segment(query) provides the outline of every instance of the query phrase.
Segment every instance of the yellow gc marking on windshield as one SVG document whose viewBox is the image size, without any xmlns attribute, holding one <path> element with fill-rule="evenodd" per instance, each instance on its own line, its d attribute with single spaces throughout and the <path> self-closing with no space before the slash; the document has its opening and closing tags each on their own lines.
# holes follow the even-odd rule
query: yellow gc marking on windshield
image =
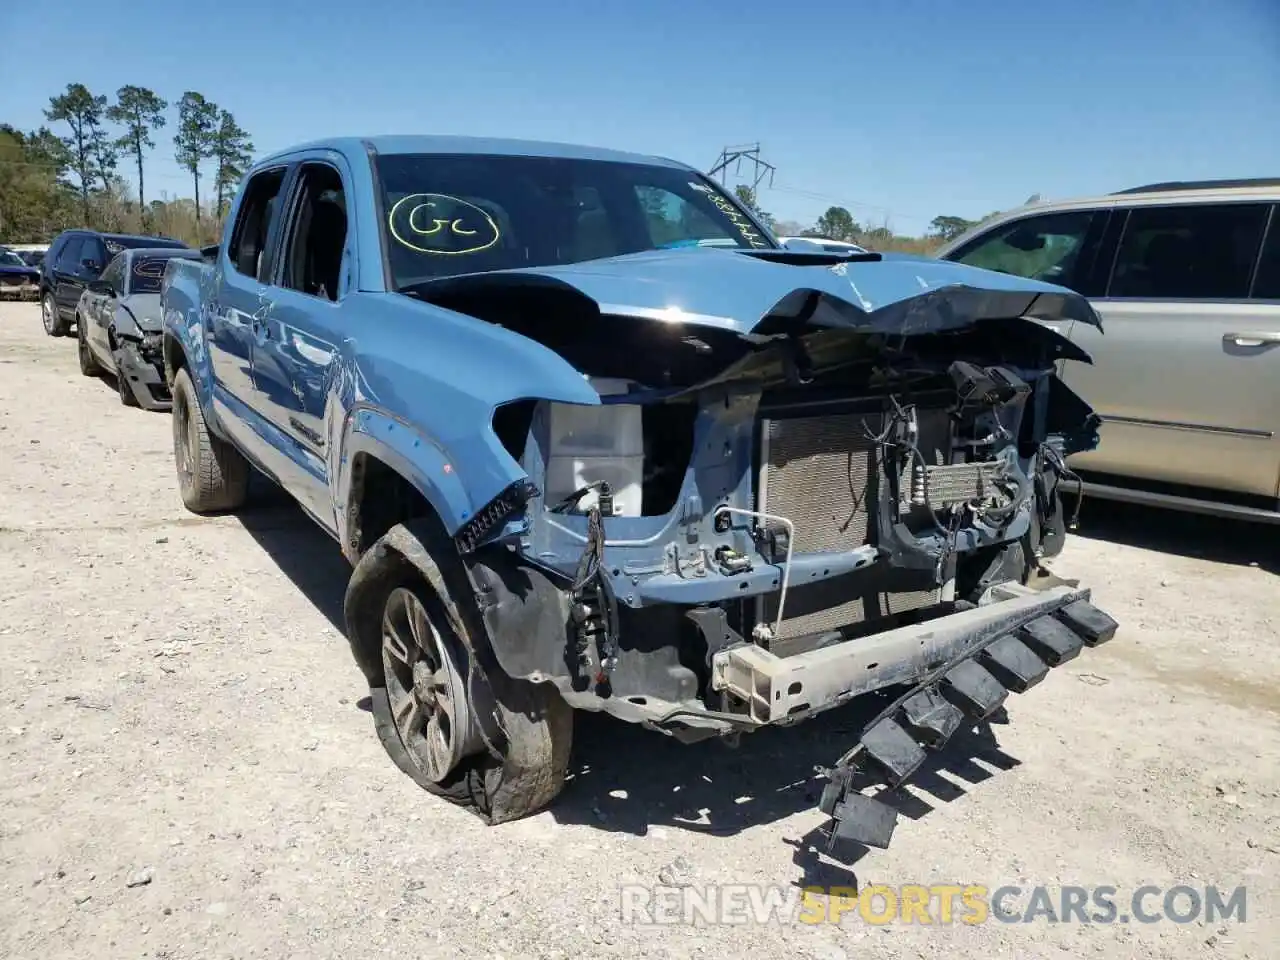
<svg viewBox="0 0 1280 960">
<path fill-rule="evenodd" d="M 398 243 L 417 252 L 432 255 L 460 255 L 476 253 L 490 248 L 498 242 L 500 234 L 497 224 L 483 208 L 460 198 L 436 193 L 419 193 L 405 196 L 393 205 L 388 215 L 388 226 L 391 234 Z"/>
</svg>

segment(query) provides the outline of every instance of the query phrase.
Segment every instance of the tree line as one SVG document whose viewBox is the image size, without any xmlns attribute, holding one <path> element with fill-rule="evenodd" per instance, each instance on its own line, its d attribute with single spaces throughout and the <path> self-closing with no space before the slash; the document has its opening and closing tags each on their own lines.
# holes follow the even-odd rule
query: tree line
<svg viewBox="0 0 1280 960">
<path fill-rule="evenodd" d="M 861 223 L 843 206 L 830 206 L 813 224 L 805 224 L 795 221 L 780 221 L 760 207 L 755 189 L 747 185 L 738 185 L 734 190 L 736 197 L 778 235 L 820 238 L 849 242 L 880 251 L 895 251 L 928 254 L 982 221 L 970 220 L 956 216 L 938 216 L 931 221 L 929 229 L 923 236 L 902 235 L 895 232 L 887 221 L 877 224 Z M 983 219 L 989 219 L 994 213 Z"/>
<path fill-rule="evenodd" d="M 175 159 L 192 177 L 194 200 L 166 200 L 147 202 L 144 163 L 170 119 L 170 103 L 148 87 L 127 85 L 117 89 L 114 99 L 93 92 L 82 83 L 69 83 L 65 91 L 51 97 L 43 115 L 50 124 L 27 133 L 0 122 L 0 238 L 12 241 L 45 239 L 70 226 L 166 234 L 198 244 L 205 234 L 201 215 L 208 212 L 215 221 L 221 218 L 255 150 L 247 131 L 240 127 L 232 113 L 195 91 L 185 91 L 176 103 L 172 141 Z M 207 211 L 200 204 L 201 178 L 211 161 L 214 204 Z M 124 164 L 136 173 L 136 204 L 129 183 L 120 171 Z"/>
</svg>

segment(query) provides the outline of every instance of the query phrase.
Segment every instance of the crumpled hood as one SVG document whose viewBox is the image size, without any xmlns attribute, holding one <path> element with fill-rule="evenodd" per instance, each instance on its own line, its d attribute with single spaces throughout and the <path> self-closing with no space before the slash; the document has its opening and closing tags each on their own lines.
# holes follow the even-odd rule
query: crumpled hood
<svg viewBox="0 0 1280 960">
<path fill-rule="evenodd" d="M 123 328 L 122 321 L 130 317 L 139 329 L 139 333 L 157 333 L 163 330 L 163 315 L 159 293 L 138 293 L 122 297 L 116 302 L 123 317 L 117 314 L 117 325 L 125 334 L 134 332 Z"/>
<path fill-rule="evenodd" d="M 901 334 L 957 329 L 984 319 L 1028 317 L 1046 321 L 1076 320 L 1102 328 L 1099 318 L 1085 298 L 1059 286 L 932 258 L 888 255 L 879 260 L 854 260 L 833 265 L 770 261 L 764 257 L 710 247 L 652 251 L 573 264 L 459 275 L 419 286 L 418 295 L 429 301 L 488 289 L 550 286 L 570 289 L 594 301 L 602 314 L 642 317 L 724 329 L 748 336 L 769 316 L 791 317 L 808 324 Z"/>
</svg>

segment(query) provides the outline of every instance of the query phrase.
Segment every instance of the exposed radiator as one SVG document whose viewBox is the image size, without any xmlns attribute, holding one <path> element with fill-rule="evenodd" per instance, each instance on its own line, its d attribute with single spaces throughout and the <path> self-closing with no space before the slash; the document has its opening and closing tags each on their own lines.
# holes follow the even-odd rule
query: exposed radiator
<svg viewBox="0 0 1280 960">
<path fill-rule="evenodd" d="M 844 414 L 824 416 L 761 420 L 760 471 L 757 482 L 757 510 L 791 518 L 795 526 L 793 548 L 797 553 L 849 550 L 871 542 L 874 530 L 873 518 L 882 486 L 887 482 L 872 438 L 884 428 L 881 415 Z M 778 640 L 836 629 L 884 616 L 932 605 L 940 601 L 940 590 L 895 590 L 870 571 L 808 585 L 791 585 Z M 946 414 L 940 411 L 921 411 L 919 447 L 929 466 L 946 462 Z M 776 615 L 778 594 L 762 597 L 757 616 L 770 622 Z"/>
</svg>

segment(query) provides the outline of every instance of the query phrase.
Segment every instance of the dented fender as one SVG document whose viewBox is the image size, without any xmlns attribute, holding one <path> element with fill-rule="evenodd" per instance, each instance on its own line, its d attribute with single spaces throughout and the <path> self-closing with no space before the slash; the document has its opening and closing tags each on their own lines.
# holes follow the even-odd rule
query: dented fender
<svg viewBox="0 0 1280 960">
<path fill-rule="evenodd" d="M 504 447 L 492 428 L 493 413 L 504 404 L 527 399 L 598 406 L 600 398 L 581 373 L 551 350 L 526 337 L 467 316 L 396 295 L 369 298 L 385 316 L 373 312 L 368 325 L 373 334 L 349 352 L 354 368 L 343 387 L 341 427 L 331 449 L 331 485 L 342 544 L 350 550 L 349 510 L 354 460 L 363 453 L 382 461 L 415 486 L 437 513 L 451 537 L 503 492 L 528 482 L 527 474 Z M 441 335 L 428 340 L 407 335 L 411 328 L 434 326 Z"/>
</svg>

